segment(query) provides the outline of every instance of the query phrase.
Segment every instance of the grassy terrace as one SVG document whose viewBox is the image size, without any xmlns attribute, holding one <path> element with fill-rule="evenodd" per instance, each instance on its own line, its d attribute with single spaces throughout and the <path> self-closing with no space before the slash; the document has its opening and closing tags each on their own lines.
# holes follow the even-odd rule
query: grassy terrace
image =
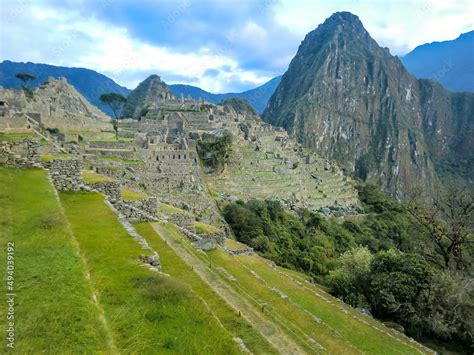
<svg viewBox="0 0 474 355">
<path fill-rule="evenodd" d="M 147 197 L 147 195 L 143 193 L 139 192 L 126 188 L 121 188 L 121 192 L 122 198 L 124 201 L 133 201 L 143 199 Z"/>
<path fill-rule="evenodd" d="M 109 349 L 105 329 L 99 319 L 97 308 L 91 301 L 92 292 L 85 276 L 84 267 L 78 254 L 64 215 L 47 178 L 47 172 L 40 170 L 19 170 L 0 168 L 0 238 L 2 263 L 6 266 L 6 253 L 7 243 L 12 240 L 15 244 L 15 282 L 14 286 L 15 298 L 15 349 L 17 353 L 56 353 L 60 354 L 71 353 L 102 352 Z M 2 334 L 6 334 L 6 303 L 2 303 L 1 310 L 0 327 Z M 2 282 L 6 279 L 5 266 L 1 266 L 0 271 Z"/>
<path fill-rule="evenodd" d="M 0 141 L 11 141 L 20 140 L 24 138 L 33 137 L 36 135 L 33 133 L 28 132 L 26 133 L 4 133 L 0 132 Z"/>
<path fill-rule="evenodd" d="M 188 245 L 187 250 L 197 258 L 209 265 L 211 270 L 215 270 L 216 277 L 220 277 L 236 290 L 242 297 L 251 301 L 254 305 L 264 308 L 264 313 L 272 320 L 278 324 L 304 348 L 309 352 L 319 352 L 316 342 L 330 353 L 353 353 L 362 352 L 376 354 L 408 354 L 421 352 L 422 348 L 408 342 L 406 338 L 386 328 L 378 322 L 364 316 L 330 296 L 314 285 L 310 285 L 296 273 L 271 267 L 267 261 L 259 257 L 249 256 L 232 256 L 218 249 L 205 253 L 199 252 L 192 248 L 184 237 L 168 225 L 168 235 L 181 241 L 182 245 Z M 231 279 L 229 275 L 235 278 Z"/>
<path fill-rule="evenodd" d="M 228 331 L 221 326 L 217 320 L 208 310 L 203 302 L 193 295 L 192 290 L 177 277 L 170 277 L 151 271 L 138 263 L 138 256 L 144 252 L 139 245 L 122 227 L 113 213 L 103 201 L 103 197 L 98 194 L 62 193 L 61 199 L 73 231 L 89 269 L 92 286 L 98 293 L 98 300 L 104 311 L 104 315 L 114 340 L 114 345 L 118 352 L 131 353 L 181 353 L 185 354 L 208 353 L 237 353 L 239 348 Z M 165 261 L 165 253 L 160 250 Z"/>
<path fill-rule="evenodd" d="M 149 223 L 140 223 L 135 225 L 138 232 L 147 239 L 148 243 L 157 250 L 159 250 L 163 271 L 175 278 L 185 283 L 191 287 L 194 294 L 203 299 L 218 320 L 233 336 L 240 337 L 251 351 L 259 354 L 264 353 L 268 354 L 273 353 L 277 353 L 265 339 L 251 326 L 230 307 L 230 306 L 193 272 L 175 253 L 156 233 Z M 176 230 L 169 225 L 168 233 L 177 233 Z M 179 234 L 175 234 L 178 239 Z"/>
<path fill-rule="evenodd" d="M 110 177 L 98 174 L 91 171 L 83 171 L 82 173 L 82 177 L 85 182 L 93 184 L 96 183 L 105 182 L 109 182 L 114 180 L 110 178 Z"/>
<path fill-rule="evenodd" d="M 40 159 L 42 160 L 40 161 L 46 162 L 57 159 L 62 159 L 67 160 L 71 159 L 70 155 L 64 154 L 60 154 L 56 155 L 41 155 Z"/>
<path fill-rule="evenodd" d="M 195 222 L 196 233 L 199 234 L 207 233 L 210 234 L 218 234 L 222 232 L 219 229 L 212 225 L 206 224 L 199 222 Z"/>
<path fill-rule="evenodd" d="M 185 214 L 190 215 L 190 212 L 184 210 L 173 206 L 168 204 L 162 203 L 158 203 L 158 208 L 157 213 L 159 214 L 163 214 L 168 216 L 172 216 L 176 214 Z"/>
</svg>

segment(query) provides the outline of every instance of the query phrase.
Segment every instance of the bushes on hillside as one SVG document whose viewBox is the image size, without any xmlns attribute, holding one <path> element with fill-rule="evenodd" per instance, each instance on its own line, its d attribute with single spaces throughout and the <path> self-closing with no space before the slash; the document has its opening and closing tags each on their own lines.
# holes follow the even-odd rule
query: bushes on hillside
<svg viewBox="0 0 474 355">
<path fill-rule="evenodd" d="M 467 346 L 472 342 L 474 318 L 474 288 L 469 266 L 455 273 L 438 265 L 443 256 L 427 229 L 422 227 L 408 207 L 390 199 L 380 192 L 374 185 L 364 184 L 359 187 L 359 195 L 367 214 L 363 220 L 350 220 L 340 221 L 334 218 L 328 219 L 306 210 L 301 210 L 297 213 L 287 212 L 278 201 L 252 200 L 247 202 L 237 201 L 223 207 L 224 216 L 234 232 L 238 240 L 251 246 L 259 253 L 282 266 L 302 271 L 329 287 L 331 293 L 356 307 L 364 307 L 381 319 L 403 325 L 409 335 L 416 336 L 429 336 L 448 341 L 456 341 Z M 472 247 L 465 243 L 463 255 L 473 255 Z M 465 258 L 463 265 L 472 265 Z"/>
</svg>

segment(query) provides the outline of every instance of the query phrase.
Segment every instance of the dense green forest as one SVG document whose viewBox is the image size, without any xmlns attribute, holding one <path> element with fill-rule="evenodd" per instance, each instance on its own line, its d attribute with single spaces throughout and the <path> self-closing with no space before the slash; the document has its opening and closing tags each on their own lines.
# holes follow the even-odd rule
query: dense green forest
<svg viewBox="0 0 474 355">
<path fill-rule="evenodd" d="M 471 353 L 474 333 L 474 286 L 472 280 L 473 243 L 472 226 L 473 209 L 472 196 L 460 192 L 452 193 L 428 206 L 411 203 L 403 205 L 387 197 L 372 184 L 359 185 L 359 195 L 365 213 L 361 216 L 342 219 L 329 218 L 304 210 L 288 213 L 278 201 L 251 200 L 246 202 L 239 201 L 223 206 L 224 215 L 238 240 L 251 246 L 263 256 L 274 261 L 279 265 L 303 271 L 328 288 L 329 292 L 355 307 L 360 307 L 370 311 L 372 315 L 403 330 L 409 335 L 418 338 L 437 339 Z"/>
</svg>

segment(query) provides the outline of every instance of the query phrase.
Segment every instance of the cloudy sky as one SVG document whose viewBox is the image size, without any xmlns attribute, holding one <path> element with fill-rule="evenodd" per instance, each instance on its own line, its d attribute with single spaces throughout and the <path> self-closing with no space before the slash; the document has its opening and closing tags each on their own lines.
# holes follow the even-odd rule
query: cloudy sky
<svg viewBox="0 0 474 355">
<path fill-rule="evenodd" d="M 336 11 L 350 11 L 359 16 L 370 34 L 383 46 L 389 47 L 392 54 L 403 55 L 418 45 L 429 42 L 454 39 L 461 34 L 474 29 L 474 1 L 468 0 L 282 0 L 0 0 L 0 60 L 29 61 L 56 65 L 84 67 L 96 70 L 112 78 L 120 84 L 132 88 L 149 75 L 157 73 L 168 83 L 187 83 L 214 92 L 240 91 L 255 87 L 284 72 L 304 36 Z"/>
</svg>

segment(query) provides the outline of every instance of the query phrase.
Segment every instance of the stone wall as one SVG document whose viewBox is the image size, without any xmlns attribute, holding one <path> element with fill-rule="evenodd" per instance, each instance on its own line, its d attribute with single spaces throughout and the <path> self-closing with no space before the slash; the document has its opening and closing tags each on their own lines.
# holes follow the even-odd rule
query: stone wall
<svg viewBox="0 0 474 355">
<path fill-rule="evenodd" d="M 49 170 L 49 174 L 55 188 L 59 191 L 78 191 L 84 189 L 85 185 L 81 175 L 82 165 L 81 161 L 73 159 L 69 160 L 63 159 L 57 159 L 44 163 L 44 167 Z"/>
<path fill-rule="evenodd" d="M 7 131 L 19 132 L 28 130 L 28 122 L 25 114 L 12 112 L 14 110 L 10 110 L 4 107 L 0 107 L 0 130 Z"/>
<path fill-rule="evenodd" d="M 194 216 L 185 214 L 176 214 L 171 217 L 171 222 L 172 222 L 178 226 L 185 229 L 190 232 L 194 234 L 196 232 L 195 227 L 195 220 Z"/>
<path fill-rule="evenodd" d="M 150 213 L 146 212 L 148 211 L 143 210 L 138 207 L 133 203 L 131 203 L 135 201 L 114 201 L 113 205 L 127 220 L 131 222 L 150 221 L 157 221 L 156 214 L 156 203 L 155 206 L 155 210 Z"/>
<path fill-rule="evenodd" d="M 152 215 L 156 215 L 157 211 L 157 209 L 158 201 L 156 197 L 151 197 L 142 199 L 138 200 L 132 201 L 127 201 L 128 204 L 143 211 L 148 214 Z"/>
<path fill-rule="evenodd" d="M 11 141 L 0 141 L 0 164 L 10 167 L 19 168 L 27 168 L 38 167 L 40 166 L 39 161 L 40 158 L 39 153 L 39 143 L 38 139 L 32 138 L 25 138 L 21 140 Z"/>
<path fill-rule="evenodd" d="M 89 147 L 91 148 L 112 149 L 131 149 L 134 147 L 134 143 L 132 142 L 116 141 L 90 141 L 89 143 Z"/>
<path fill-rule="evenodd" d="M 90 186 L 94 189 L 102 193 L 113 203 L 118 202 L 122 200 L 121 193 L 121 191 L 119 183 L 113 181 L 111 182 L 102 182 L 91 184 Z"/>
</svg>

